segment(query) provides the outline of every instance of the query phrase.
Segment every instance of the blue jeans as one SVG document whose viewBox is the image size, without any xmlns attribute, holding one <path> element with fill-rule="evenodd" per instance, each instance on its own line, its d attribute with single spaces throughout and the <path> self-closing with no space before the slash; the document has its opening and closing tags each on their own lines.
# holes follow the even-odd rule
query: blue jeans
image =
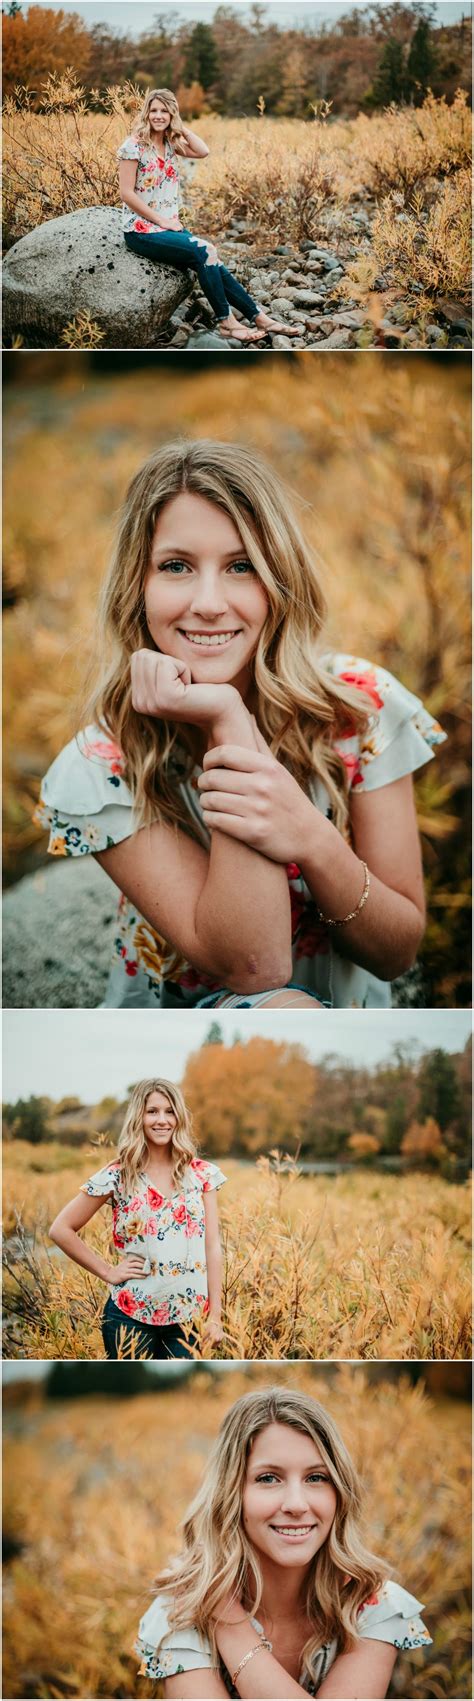
<svg viewBox="0 0 474 1701">
<path fill-rule="evenodd" d="M 253 320 L 260 310 L 254 300 L 226 267 L 218 262 L 211 262 L 208 258 L 208 248 L 213 246 L 185 229 L 178 231 L 161 230 L 157 228 L 156 233 L 125 232 L 125 243 L 132 251 L 180 270 L 190 269 L 196 272 L 201 287 L 219 321 L 228 318 L 231 308 L 235 307 L 248 319 Z"/>
<path fill-rule="evenodd" d="M 101 1330 L 107 1359 L 116 1361 L 120 1342 L 125 1350 L 134 1339 L 136 1357 L 156 1360 L 179 1359 L 188 1359 L 192 1357 L 191 1347 L 196 1339 L 192 1333 L 188 1341 L 182 1334 L 179 1325 L 160 1327 L 154 1325 L 141 1323 L 125 1315 L 109 1295 L 102 1316 Z"/>
</svg>

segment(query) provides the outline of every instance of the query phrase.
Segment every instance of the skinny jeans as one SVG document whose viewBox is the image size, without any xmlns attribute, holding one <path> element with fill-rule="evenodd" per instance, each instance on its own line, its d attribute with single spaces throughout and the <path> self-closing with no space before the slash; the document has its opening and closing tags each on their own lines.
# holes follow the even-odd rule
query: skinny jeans
<svg viewBox="0 0 474 1701">
<path fill-rule="evenodd" d="M 127 1353 L 133 1339 L 136 1358 L 159 1360 L 191 1358 L 195 1336 L 191 1334 L 188 1341 L 183 1335 L 178 1324 L 162 1327 L 138 1322 L 134 1319 L 125 1315 L 109 1295 L 102 1316 L 101 1329 L 107 1360 L 117 1360 L 119 1355 L 119 1344 Z"/>
<path fill-rule="evenodd" d="M 200 285 L 218 320 L 227 319 L 232 307 L 237 308 L 247 319 L 254 320 L 261 308 L 227 268 L 218 261 L 208 259 L 208 251 L 213 245 L 193 235 L 186 229 L 175 231 L 157 229 L 155 233 L 124 232 L 125 243 L 132 251 L 180 270 L 192 270 L 196 272 Z"/>
</svg>

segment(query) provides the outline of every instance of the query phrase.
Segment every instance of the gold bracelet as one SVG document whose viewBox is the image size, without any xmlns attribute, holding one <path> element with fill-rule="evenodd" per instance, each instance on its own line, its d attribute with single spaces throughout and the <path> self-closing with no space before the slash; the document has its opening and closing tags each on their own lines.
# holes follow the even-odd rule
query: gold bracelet
<svg viewBox="0 0 474 1701">
<path fill-rule="evenodd" d="M 362 865 L 364 872 L 364 885 L 361 897 L 355 909 L 350 912 L 343 918 L 330 918 L 326 916 L 319 909 L 317 913 L 318 918 L 325 926 L 335 928 L 344 927 L 359 915 L 366 904 L 370 888 L 370 875 L 367 865 L 364 861 Z"/>
<path fill-rule="evenodd" d="M 257 1653 L 263 1649 L 272 1652 L 272 1643 L 263 1636 L 243 1658 L 237 1667 L 235 1671 L 231 1676 L 231 1682 L 233 1687 L 235 1687 L 237 1678 L 240 1673 L 247 1664 Z"/>
</svg>

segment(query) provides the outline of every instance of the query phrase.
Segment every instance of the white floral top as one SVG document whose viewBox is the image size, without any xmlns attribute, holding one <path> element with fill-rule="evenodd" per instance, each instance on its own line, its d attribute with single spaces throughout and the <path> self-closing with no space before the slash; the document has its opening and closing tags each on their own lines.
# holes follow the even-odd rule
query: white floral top
<svg viewBox="0 0 474 1701">
<path fill-rule="evenodd" d="M 166 1597 L 162 1595 L 156 1598 L 141 1619 L 136 1649 L 141 1661 L 140 1673 L 156 1681 L 188 1670 L 213 1668 L 210 1642 L 194 1628 L 169 1631 Z M 394 1581 L 386 1580 L 381 1587 L 359 1610 L 358 1631 L 360 1637 L 390 1643 L 398 1650 L 409 1650 L 431 1643 L 431 1638 L 419 1615 L 422 1608 L 419 1601 Z M 314 1696 L 337 1656 L 337 1642 L 331 1642 L 322 1647 L 315 1655 L 311 1679 L 303 1673 L 298 1680 L 307 1693 Z M 225 1668 L 221 1667 L 221 1674 L 231 1697 L 238 1695 Z M 256 1632 L 263 1635 L 263 1630 L 257 1620 L 252 1620 Z"/>
<path fill-rule="evenodd" d="M 65 747 L 53 763 L 44 780 L 35 819 L 50 830 L 49 852 L 56 856 L 78 856 L 113 846 L 134 832 L 133 800 L 124 775 L 124 759 L 117 745 L 98 728 L 90 725 Z M 369 791 L 385 786 L 427 763 L 446 735 L 420 701 L 390 673 L 359 658 L 341 654 L 323 658 L 328 672 L 369 695 L 375 710 L 365 734 L 339 736 L 335 744 L 347 767 L 350 790 Z M 184 960 L 123 895 L 119 903 L 113 962 L 105 1003 L 105 1007 L 193 1007 L 209 992 L 219 989 L 218 982 L 206 977 Z M 317 917 L 317 907 L 296 863 L 290 863 L 287 870 L 291 898 L 293 982 L 335 1008 L 387 1007 L 390 1003 L 390 985 L 337 954 L 328 931 Z M 190 777 L 176 780 L 197 838 L 208 849 L 209 835 L 203 819 L 196 767 Z M 319 779 L 310 787 L 314 807 L 329 816 L 331 800 Z"/>
<path fill-rule="evenodd" d="M 131 134 L 117 151 L 118 159 L 137 161 L 135 190 L 150 206 L 166 217 L 179 217 L 179 177 L 176 155 L 170 143 L 166 139 L 164 156 L 160 154 L 154 143 L 144 143 Z M 122 203 L 123 225 L 124 232 L 132 231 L 143 234 L 156 233 L 160 227 L 135 213 L 126 203 Z"/>
<path fill-rule="evenodd" d="M 113 1301 L 123 1313 L 141 1323 L 164 1326 L 191 1321 L 200 1310 L 204 1315 L 208 1308 L 208 1290 L 205 1248 L 205 1230 L 204 1193 L 220 1188 L 227 1179 L 217 1165 L 195 1157 L 188 1166 L 181 1189 L 168 1198 L 148 1183 L 146 1175 L 141 1176 L 133 1193 L 126 1193 L 121 1182 L 120 1162 L 113 1162 L 92 1175 L 80 1189 L 92 1197 L 108 1197 L 112 1205 L 113 1221 L 113 1242 L 120 1256 L 138 1253 L 145 1256 L 144 1274 L 112 1287 Z"/>
</svg>

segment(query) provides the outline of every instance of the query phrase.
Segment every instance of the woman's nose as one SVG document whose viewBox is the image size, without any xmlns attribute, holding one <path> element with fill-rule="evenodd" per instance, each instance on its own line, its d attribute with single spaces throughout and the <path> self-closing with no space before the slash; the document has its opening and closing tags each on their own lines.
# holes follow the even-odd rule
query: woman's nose
<svg viewBox="0 0 474 1701">
<path fill-rule="evenodd" d="M 190 612 L 198 614 L 217 617 L 221 613 L 225 612 L 227 607 L 227 599 L 224 587 L 220 575 L 211 571 L 201 575 L 193 590 L 192 600 L 190 606 Z"/>
<path fill-rule="evenodd" d="M 283 1493 L 281 1504 L 281 1509 L 291 1513 L 296 1516 L 308 1510 L 308 1496 L 304 1485 L 298 1478 L 292 1478 L 287 1480 Z"/>
</svg>

